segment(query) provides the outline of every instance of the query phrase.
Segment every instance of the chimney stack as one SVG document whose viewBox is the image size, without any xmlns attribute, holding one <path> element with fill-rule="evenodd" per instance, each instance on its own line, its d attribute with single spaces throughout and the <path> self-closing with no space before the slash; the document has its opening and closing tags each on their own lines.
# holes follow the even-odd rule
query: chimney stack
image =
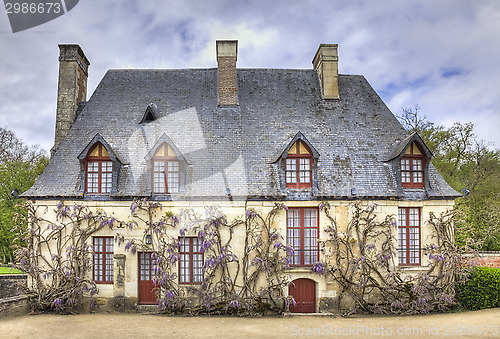
<svg viewBox="0 0 500 339">
<path fill-rule="evenodd" d="M 314 69 L 318 71 L 323 97 L 323 99 L 339 99 L 338 74 L 338 56 L 337 52 L 338 44 L 320 44 L 312 62 Z"/>
<path fill-rule="evenodd" d="M 219 100 L 218 102 L 220 106 L 233 106 L 238 105 L 237 75 L 236 71 L 237 51 L 237 40 L 218 40 L 216 43 L 216 49 L 218 68 L 218 94 Z"/>
<path fill-rule="evenodd" d="M 75 120 L 79 103 L 86 101 L 87 91 L 88 68 L 90 64 L 79 45 L 59 45 L 60 50 L 59 63 L 59 70 L 58 91 L 56 115 L 55 138 L 54 145 L 50 153 L 53 155 L 67 134 L 71 126 Z"/>
</svg>

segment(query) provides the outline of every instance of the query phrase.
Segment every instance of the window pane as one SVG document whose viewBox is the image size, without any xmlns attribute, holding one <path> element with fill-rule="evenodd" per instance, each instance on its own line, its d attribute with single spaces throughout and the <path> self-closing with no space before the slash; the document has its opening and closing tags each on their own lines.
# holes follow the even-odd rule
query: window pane
<svg viewBox="0 0 500 339">
<path fill-rule="evenodd" d="M 287 214 L 288 216 L 288 218 L 287 223 L 288 227 L 300 227 L 300 210 L 298 209 L 289 209 Z"/>
<path fill-rule="evenodd" d="M 413 159 L 415 160 L 412 160 L 412 164 L 413 166 L 412 170 L 415 171 L 421 171 L 422 169 L 422 161 L 417 159 Z"/>
<path fill-rule="evenodd" d="M 409 211 L 409 226 L 412 227 L 418 227 L 420 226 L 419 215 L 419 208 L 410 208 Z"/>
<path fill-rule="evenodd" d="M 299 174 L 299 181 L 302 183 L 309 183 L 310 181 L 310 175 L 311 175 L 310 171 L 300 171 Z"/>
<path fill-rule="evenodd" d="M 410 160 L 408 159 L 402 159 L 401 162 L 401 170 L 406 171 L 410 171 Z"/>
<path fill-rule="evenodd" d="M 155 193 L 165 193 L 165 182 L 164 173 L 156 173 L 156 171 L 153 175 L 154 181 L 153 179 L 153 183 L 154 187 L 153 188 Z"/>
<path fill-rule="evenodd" d="M 179 173 L 177 172 L 169 172 L 167 175 L 167 179 L 168 193 L 178 193 L 179 189 Z"/>
<path fill-rule="evenodd" d="M 93 237 L 94 251 L 94 257 L 93 261 L 94 265 L 93 269 L 94 277 L 94 281 L 99 282 L 113 282 L 113 247 L 114 245 L 113 238 L 107 237 Z"/>
<path fill-rule="evenodd" d="M 98 172 L 99 170 L 99 162 L 88 162 L 87 165 L 88 172 Z"/>
<path fill-rule="evenodd" d="M 179 171 L 179 163 L 176 161 L 169 161 L 167 166 L 167 170 L 170 172 L 175 171 Z"/>
<path fill-rule="evenodd" d="M 287 214 L 287 243 L 291 245 L 294 250 L 294 254 L 291 259 L 290 264 L 293 265 L 311 265 L 318 260 L 318 215 L 318 210 L 310 208 L 289 208 Z"/>
<path fill-rule="evenodd" d="M 399 208 L 398 215 L 398 261 L 400 265 L 411 264 L 420 264 L 420 208 Z"/>
<path fill-rule="evenodd" d="M 155 161 L 154 164 L 154 171 L 157 172 L 164 172 L 165 170 L 165 164 L 162 160 L 161 162 L 159 161 Z"/>
<path fill-rule="evenodd" d="M 203 267 L 204 263 L 203 258 L 203 253 L 200 253 L 201 239 L 197 238 L 190 237 L 188 238 L 180 238 L 180 251 L 179 274 L 179 283 L 198 283 L 202 282 L 203 278 Z"/>
<path fill-rule="evenodd" d="M 111 192 L 112 184 L 112 173 L 102 173 L 101 176 L 101 193 L 107 193 Z"/>
<path fill-rule="evenodd" d="M 102 172 L 112 172 L 112 162 L 110 161 L 105 161 L 101 163 L 102 165 Z"/>
<path fill-rule="evenodd" d="M 107 254 L 106 253 L 105 265 L 106 263 L 106 268 L 105 270 L 106 276 L 105 280 L 108 281 L 113 281 L 113 254 L 111 253 Z"/>
<path fill-rule="evenodd" d="M 306 158 L 304 159 L 299 159 L 299 169 L 302 171 L 309 171 L 310 169 L 310 159 Z"/>
<path fill-rule="evenodd" d="M 405 183 L 410 183 L 411 181 L 411 179 L 410 172 L 402 172 L 402 182 Z"/>
</svg>

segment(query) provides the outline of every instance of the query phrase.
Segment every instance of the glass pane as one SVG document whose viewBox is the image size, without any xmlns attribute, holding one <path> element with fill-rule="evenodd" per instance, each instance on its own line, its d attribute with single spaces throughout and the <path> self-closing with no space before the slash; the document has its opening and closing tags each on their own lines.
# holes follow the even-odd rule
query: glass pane
<svg viewBox="0 0 500 339">
<path fill-rule="evenodd" d="M 294 209 L 290 208 L 288 211 L 288 215 L 287 222 L 288 227 L 300 227 L 300 210 L 298 209 Z"/>
<path fill-rule="evenodd" d="M 110 161 L 104 161 L 106 162 L 102 162 L 102 172 L 112 172 L 112 162 Z"/>
<path fill-rule="evenodd" d="M 165 164 L 162 160 L 161 162 L 159 161 L 155 161 L 154 164 L 154 171 L 157 172 L 164 172 L 165 170 Z"/>
<path fill-rule="evenodd" d="M 310 181 L 311 172 L 309 171 L 300 171 L 299 174 L 299 181 L 302 183 L 309 183 Z"/>
<path fill-rule="evenodd" d="M 289 171 L 296 171 L 297 169 L 297 164 L 295 159 L 288 159 L 287 157 L 286 162 L 286 170 Z"/>
<path fill-rule="evenodd" d="M 167 165 L 168 172 L 169 171 L 179 171 L 179 163 L 176 161 L 169 161 Z"/>
<path fill-rule="evenodd" d="M 189 259 L 190 255 L 188 254 L 181 254 L 180 257 L 180 282 L 190 282 L 190 264 Z"/>
<path fill-rule="evenodd" d="M 422 169 L 422 161 L 417 159 L 414 159 L 412 162 L 414 172 L 415 171 L 421 171 Z"/>
<path fill-rule="evenodd" d="M 99 170 L 99 162 L 88 162 L 87 164 L 87 168 L 88 172 L 98 172 Z"/>
<path fill-rule="evenodd" d="M 101 176 L 101 193 L 107 193 L 111 192 L 112 184 L 112 173 L 102 173 Z"/>
<path fill-rule="evenodd" d="M 111 252 L 110 254 L 106 254 L 106 261 L 105 259 L 106 268 L 105 272 L 106 276 L 105 281 L 113 281 L 113 255 Z"/>
<path fill-rule="evenodd" d="M 299 169 L 302 171 L 310 170 L 310 159 L 306 158 L 307 159 L 299 159 Z"/>
<path fill-rule="evenodd" d="M 96 237 L 95 239 L 94 237 L 94 251 L 97 252 L 103 252 L 103 245 L 104 239 L 100 237 Z"/>
<path fill-rule="evenodd" d="M 406 226 L 406 209 L 404 208 L 399 208 L 398 213 L 398 224 L 401 228 L 401 226 Z"/>
<path fill-rule="evenodd" d="M 401 170 L 408 171 L 410 171 L 410 160 L 408 159 L 402 159 L 401 162 Z"/>
<path fill-rule="evenodd" d="M 168 172 L 167 177 L 167 181 L 168 193 L 178 193 L 179 189 L 179 173 L 177 172 Z"/>
<path fill-rule="evenodd" d="M 153 176 L 153 185 L 154 185 L 153 189 L 155 193 L 165 193 L 165 180 L 164 173 L 157 173 L 155 172 Z"/>
<path fill-rule="evenodd" d="M 296 183 L 297 181 L 297 179 L 296 172 L 291 171 L 287 171 L 286 174 L 286 183 Z"/>
</svg>

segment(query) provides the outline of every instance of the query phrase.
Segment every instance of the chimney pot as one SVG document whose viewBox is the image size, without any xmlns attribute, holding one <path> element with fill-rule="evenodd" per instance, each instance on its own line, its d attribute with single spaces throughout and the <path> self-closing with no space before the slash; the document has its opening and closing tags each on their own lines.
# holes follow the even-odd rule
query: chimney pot
<svg viewBox="0 0 500 339">
<path fill-rule="evenodd" d="M 323 97 L 325 99 L 339 99 L 338 74 L 338 56 L 337 52 L 338 44 L 320 44 L 320 45 L 312 61 L 314 69 L 317 70 L 319 76 Z"/>
</svg>

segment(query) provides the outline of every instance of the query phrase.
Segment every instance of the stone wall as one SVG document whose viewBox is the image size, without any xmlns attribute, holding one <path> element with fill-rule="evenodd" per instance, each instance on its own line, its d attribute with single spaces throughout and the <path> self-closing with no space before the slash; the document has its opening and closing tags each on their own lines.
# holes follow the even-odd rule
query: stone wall
<svg viewBox="0 0 500 339">
<path fill-rule="evenodd" d="M 28 297 L 23 295 L 18 295 L 20 296 L 16 296 L 8 298 L 0 299 L 0 318 L 4 318 L 6 317 L 24 315 L 30 312 L 30 305 L 28 301 Z"/>
<path fill-rule="evenodd" d="M 478 265 L 482 267 L 491 267 L 500 268 L 500 251 L 493 251 L 489 252 L 479 252 L 479 254 Z"/>
<path fill-rule="evenodd" d="M 23 295 L 23 286 L 25 286 L 27 282 L 27 275 L 0 275 L 0 318 L 11 316 L 23 315 L 29 313 L 30 307 L 27 296 Z"/>
<path fill-rule="evenodd" d="M 0 275 L 0 299 L 2 299 L 21 295 L 23 292 L 22 287 L 26 285 L 27 279 L 27 275 Z"/>
</svg>

